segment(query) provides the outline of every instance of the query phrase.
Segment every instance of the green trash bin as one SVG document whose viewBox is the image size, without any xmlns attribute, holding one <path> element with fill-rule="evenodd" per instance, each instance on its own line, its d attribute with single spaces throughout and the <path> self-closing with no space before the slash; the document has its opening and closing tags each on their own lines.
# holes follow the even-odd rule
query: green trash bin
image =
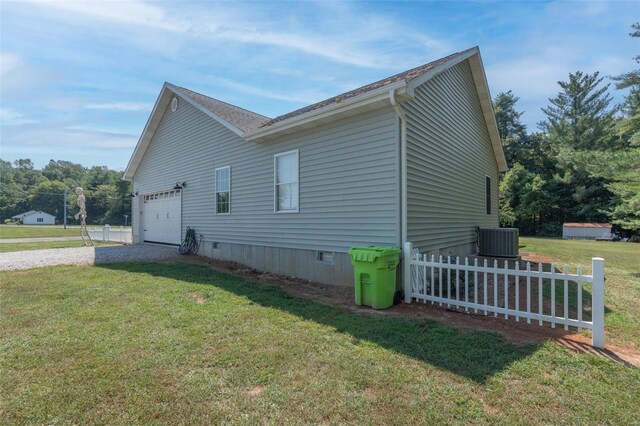
<svg viewBox="0 0 640 426">
<path fill-rule="evenodd" d="M 371 306 L 375 309 L 386 309 L 393 305 L 394 297 L 396 290 L 396 268 L 399 262 L 400 253 L 400 249 L 391 247 L 385 247 L 372 246 L 368 247 L 354 247 L 349 250 L 352 264 L 354 268 L 355 282 L 355 301 L 357 305 Z"/>
</svg>

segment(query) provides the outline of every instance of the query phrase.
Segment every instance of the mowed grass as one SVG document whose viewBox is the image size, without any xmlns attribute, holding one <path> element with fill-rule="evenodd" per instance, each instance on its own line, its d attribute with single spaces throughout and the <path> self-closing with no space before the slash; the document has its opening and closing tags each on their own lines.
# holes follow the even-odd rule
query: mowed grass
<svg viewBox="0 0 640 426">
<path fill-rule="evenodd" d="M 505 423 L 532 424 L 631 424 L 640 419 L 640 370 L 587 354 L 574 354 L 554 344 L 516 346 L 495 333 L 457 330 L 433 321 L 417 322 L 396 318 L 347 313 L 328 306 L 290 296 L 276 287 L 259 285 L 200 266 L 180 264 L 148 264 L 134 263 L 89 267 L 59 267 L 0 273 L 0 314 L 1 327 L 0 418 L 4 423 L 71 424 L 201 424 L 205 423 L 282 424 L 381 424 Z"/>
<path fill-rule="evenodd" d="M 80 227 L 68 227 L 65 230 L 62 225 L 58 226 L 48 225 L 0 225 L 0 239 L 11 238 L 27 238 L 50 237 L 80 236 Z"/>
<path fill-rule="evenodd" d="M 47 249 L 67 248 L 80 247 L 85 247 L 84 241 L 80 240 L 78 241 L 47 241 L 23 243 L 0 243 L 0 253 L 14 252 L 19 251 L 27 251 Z M 116 243 L 94 241 L 95 246 L 115 245 Z"/>
<path fill-rule="evenodd" d="M 591 274 L 591 258 L 596 257 L 601 257 L 605 259 L 605 334 L 606 342 L 629 347 L 640 349 L 640 244 L 632 243 L 608 242 L 599 242 L 587 240 L 567 240 L 547 238 L 536 238 L 520 237 L 520 251 L 551 256 L 560 260 L 556 267 L 561 267 L 565 263 L 569 264 L 573 273 L 578 264 L 582 264 L 584 274 Z"/>
<path fill-rule="evenodd" d="M 11 238 L 29 238 L 52 237 L 57 237 L 80 236 L 80 227 L 76 225 L 67 226 L 67 229 L 64 229 L 63 225 L 0 225 L 0 239 Z M 102 225 L 88 225 L 88 228 L 93 228 L 102 229 Z M 112 229 L 120 229 L 120 226 L 112 226 Z M 131 228 L 129 226 L 123 228 Z"/>
</svg>

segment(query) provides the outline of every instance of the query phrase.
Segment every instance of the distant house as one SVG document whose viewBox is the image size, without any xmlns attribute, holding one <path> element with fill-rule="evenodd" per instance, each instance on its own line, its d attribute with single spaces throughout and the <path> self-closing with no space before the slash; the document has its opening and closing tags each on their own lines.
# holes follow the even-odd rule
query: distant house
<svg viewBox="0 0 640 426">
<path fill-rule="evenodd" d="M 45 212 L 32 210 L 12 217 L 13 221 L 21 223 L 25 225 L 55 225 L 55 216 L 49 214 Z"/>
<path fill-rule="evenodd" d="M 347 249 L 354 246 L 382 245 L 400 247 L 407 241 L 423 252 L 466 255 L 476 252 L 476 227 L 498 227 L 498 174 L 507 168 L 478 47 L 457 53 L 280 116 L 270 118 L 169 83 L 164 84 L 123 177 L 133 183 L 132 223 L 134 243 L 151 242 L 178 245 L 190 226 L 202 242 L 199 254 L 239 262 L 257 269 L 326 283 L 353 284 L 353 273 Z"/>
<path fill-rule="evenodd" d="M 563 223 L 563 239 L 607 239 L 611 237 L 612 225 L 609 223 Z"/>
</svg>

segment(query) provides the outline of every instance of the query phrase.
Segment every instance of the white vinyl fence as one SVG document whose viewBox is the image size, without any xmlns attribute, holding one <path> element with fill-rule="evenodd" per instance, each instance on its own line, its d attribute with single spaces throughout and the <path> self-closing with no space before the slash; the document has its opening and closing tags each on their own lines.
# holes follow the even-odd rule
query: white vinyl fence
<svg viewBox="0 0 640 426">
<path fill-rule="evenodd" d="M 89 234 L 93 240 L 98 241 L 109 242 L 115 242 L 126 243 L 131 244 L 133 240 L 132 237 L 132 228 L 118 227 L 110 227 L 109 225 L 105 225 L 101 228 L 92 227 L 88 229 Z"/>
<path fill-rule="evenodd" d="M 604 348 L 604 259 L 592 258 L 592 275 L 584 275 L 580 264 L 575 274 L 570 272 L 566 263 L 560 272 L 553 264 L 545 271 L 541 263 L 533 267 L 529 261 L 522 265 L 516 261 L 492 261 L 454 257 L 429 257 L 412 249 L 411 243 L 405 243 L 403 254 L 404 258 L 404 286 L 405 302 L 409 303 L 413 300 L 427 302 L 485 315 L 502 316 L 506 319 L 513 317 L 516 321 L 525 320 L 529 323 L 537 321 L 540 326 L 548 322 L 554 329 L 558 323 L 568 330 L 569 326 L 592 331 L 592 346 Z"/>
</svg>

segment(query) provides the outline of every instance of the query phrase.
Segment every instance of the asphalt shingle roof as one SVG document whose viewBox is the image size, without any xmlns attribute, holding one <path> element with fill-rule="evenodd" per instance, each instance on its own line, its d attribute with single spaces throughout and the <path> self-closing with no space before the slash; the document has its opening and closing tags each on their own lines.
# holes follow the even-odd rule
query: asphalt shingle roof
<svg viewBox="0 0 640 426">
<path fill-rule="evenodd" d="M 276 117 L 270 118 L 198 93 L 179 86 L 181 92 L 226 121 L 246 133 L 256 130 L 317 109 L 352 98 L 359 95 L 384 87 L 403 80 L 408 82 L 468 51 L 461 51 L 429 63 L 411 69 L 341 94 Z"/>
<path fill-rule="evenodd" d="M 376 89 L 404 80 L 408 82 L 431 70 L 432 69 L 453 59 L 466 51 L 462 52 L 458 52 L 437 60 L 411 69 L 372 83 L 313 104 L 274 118 L 264 123 L 261 127 L 268 126 L 295 116 L 324 107 L 333 103 L 338 103 L 345 100 Z"/>
<path fill-rule="evenodd" d="M 178 87 L 181 92 L 224 120 L 246 133 L 256 129 L 263 123 L 269 120 L 269 117 L 264 116 L 198 93 L 182 87 Z"/>
</svg>

